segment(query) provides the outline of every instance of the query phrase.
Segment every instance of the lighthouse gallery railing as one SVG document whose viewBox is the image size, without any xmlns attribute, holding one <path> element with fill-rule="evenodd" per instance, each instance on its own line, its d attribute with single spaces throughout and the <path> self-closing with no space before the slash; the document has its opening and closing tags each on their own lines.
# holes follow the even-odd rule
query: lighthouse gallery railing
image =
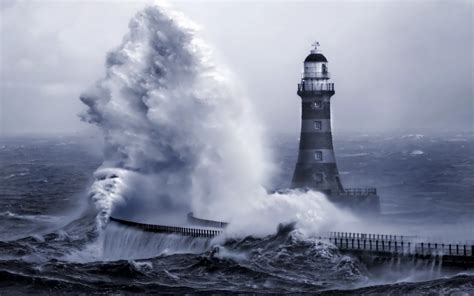
<svg viewBox="0 0 474 296">
<path fill-rule="evenodd" d="M 334 91 L 334 83 L 320 83 L 316 84 L 306 83 L 302 83 L 298 84 L 298 90 L 299 92 L 304 91 Z"/>
<path fill-rule="evenodd" d="M 377 195 L 377 189 L 375 188 L 346 188 L 342 191 L 340 191 L 339 190 L 338 195 L 355 196 L 360 196 Z"/>
</svg>

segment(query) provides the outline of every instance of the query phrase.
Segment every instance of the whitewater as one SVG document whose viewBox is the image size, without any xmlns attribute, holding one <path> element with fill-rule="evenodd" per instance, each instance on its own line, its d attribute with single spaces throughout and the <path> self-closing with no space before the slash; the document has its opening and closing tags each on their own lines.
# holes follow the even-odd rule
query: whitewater
<svg viewBox="0 0 474 296">
<path fill-rule="evenodd" d="M 128 32 L 120 46 L 107 55 L 106 76 L 80 97 L 88 107 L 82 119 L 97 125 L 104 134 L 105 144 L 104 162 L 95 174 L 96 180 L 90 189 L 90 196 L 100 212 L 98 223 L 103 228 L 111 214 L 134 221 L 168 225 L 179 224 L 188 212 L 193 212 L 199 217 L 230 222 L 228 233 L 235 235 L 266 235 L 274 232 L 280 223 L 297 223 L 297 227 L 311 233 L 336 226 L 341 220 L 350 221 L 351 215 L 332 206 L 321 193 L 292 192 L 268 194 L 265 186 L 272 175 L 271 153 L 265 149 L 265 137 L 248 98 L 236 86 L 230 72 L 212 60 L 211 49 L 200 39 L 194 25 L 182 16 L 152 5 L 131 19 Z"/>
<path fill-rule="evenodd" d="M 90 148 L 99 138 L 1 139 L 0 204 L 0 291 L 7 293 L 191 293 L 195 292 L 282 293 L 361 294 L 431 293 L 442 290 L 447 293 L 474 293 L 473 275 L 468 273 L 449 275 L 416 267 L 407 274 L 372 273 L 357 260 L 341 254 L 333 244 L 317 238 L 329 230 L 348 229 L 363 224 L 363 219 L 334 206 L 321 193 L 286 190 L 277 192 L 269 189 L 273 179 L 288 179 L 295 161 L 291 159 L 280 172 L 269 140 L 254 111 L 250 100 L 225 65 L 214 60 L 211 48 L 200 38 L 198 28 L 182 15 L 163 7 L 150 6 L 134 16 L 120 45 L 107 54 L 105 75 L 80 96 L 87 109 L 80 117 L 99 128 L 104 144 L 103 155 L 90 155 Z M 394 202 L 386 207 L 393 213 L 402 212 L 401 219 L 415 221 L 420 218 L 443 220 L 459 217 L 456 223 L 473 220 L 468 207 L 473 158 L 453 141 L 443 142 L 443 138 L 376 138 L 371 147 L 364 137 L 347 139 L 344 159 L 359 176 L 368 176 L 365 163 L 376 169 L 390 168 L 395 176 L 382 182 L 384 188 L 396 188 L 402 182 L 414 186 L 410 181 L 417 170 L 398 167 L 402 158 L 410 157 L 416 166 L 426 168 L 421 174 L 445 187 L 438 191 L 459 192 L 451 208 L 425 213 L 409 212 L 416 205 L 396 203 L 405 197 L 394 194 Z M 108 221 L 111 216 L 152 223 L 172 225 L 182 223 L 189 211 L 204 218 L 230 222 L 223 235 L 210 239 L 144 232 Z M 438 159 L 460 162 L 452 176 L 462 176 L 443 182 L 425 162 L 438 154 Z M 286 139 L 278 150 L 278 154 L 295 154 L 294 141 Z M 474 144 L 473 135 L 463 136 L 468 149 Z M 396 154 L 394 143 L 405 146 L 403 155 Z M 367 229 L 383 226 L 364 224 Z M 385 175 L 382 170 L 372 174 Z M 443 145 L 452 145 L 441 151 Z"/>
</svg>

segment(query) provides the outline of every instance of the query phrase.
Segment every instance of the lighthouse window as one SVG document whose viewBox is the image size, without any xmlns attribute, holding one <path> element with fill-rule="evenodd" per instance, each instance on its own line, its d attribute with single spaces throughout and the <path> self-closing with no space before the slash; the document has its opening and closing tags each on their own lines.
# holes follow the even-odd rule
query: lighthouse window
<svg viewBox="0 0 474 296">
<path fill-rule="evenodd" d="M 322 128 L 322 126 L 321 121 L 314 121 L 314 129 L 317 130 L 321 130 Z"/>
<path fill-rule="evenodd" d="M 313 110 L 314 109 L 321 109 L 322 107 L 322 102 L 320 101 L 314 101 L 311 106 Z"/>
<path fill-rule="evenodd" d="M 318 183 L 322 183 L 323 181 L 323 174 L 318 173 L 314 173 L 312 176 L 315 182 Z"/>
<path fill-rule="evenodd" d="M 322 152 L 320 151 L 316 151 L 314 156 L 316 161 L 321 161 L 323 157 L 322 154 Z"/>
</svg>

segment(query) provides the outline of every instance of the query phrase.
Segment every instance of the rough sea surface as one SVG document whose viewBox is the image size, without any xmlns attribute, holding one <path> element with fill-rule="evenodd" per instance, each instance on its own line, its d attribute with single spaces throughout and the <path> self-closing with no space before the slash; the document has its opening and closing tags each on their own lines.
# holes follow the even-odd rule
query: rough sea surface
<svg viewBox="0 0 474 296">
<path fill-rule="evenodd" d="M 394 272 L 388 266 L 385 272 L 373 273 L 355 259 L 342 254 L 332 245 L 324 241 L 304 236 L 290 225 L 282 226 L 272 235 L 262 238 L 249 237 L 207 240 L 168 235 L 148 233 L 109 223 L 103 232 L 97 231 L 95 212 L 85 193 L 91 182 L 92 174 L 102 161 L 98 138 L 76 137 L 5 137 L 0 139 L 0 294 L 25 293 L 133 293 L 156 292 L 182 293 L 203 292 L 278 293 L 303 292 L 332 295 L 349 294 L 397 294 L 430 295 L 435 294 L 474 295 L 474 276 L 472 270 L 450 273 L 431 269 L 429 264 Z M 402 231 L 417 231 L 413 225 L 433 225 L 452 234 L 460 230 L 471 237 L 458 237 L 460 241 L 472 241 L 474 202 L 474 135 L 465 133 L 432 135 L 335 135 L 336 154 L 342 179 L 346 187 L 375 186 L 380 192 L 382 213 Z M 281 135 L 273 137 L 276 160 L 280 170 L 273 183 L 274 188 L 285 188 L 291 178 L 297 151 L 297 138 L 293 135 Z"/>
</svg>

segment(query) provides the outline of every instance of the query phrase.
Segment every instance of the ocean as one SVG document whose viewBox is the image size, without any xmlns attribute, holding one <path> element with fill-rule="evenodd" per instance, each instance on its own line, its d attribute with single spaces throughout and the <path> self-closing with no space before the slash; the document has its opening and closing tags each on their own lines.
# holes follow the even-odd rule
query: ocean
<svg viewBox="0 0 474 296">
<path fill-rule="evenodd" d="M 307 293 L 329 295 L 371 294 L 388 295 L 408 294 L 417 295 L 474 295 L 474 270 L 450 273 L 419 266 L 393 274 L 388 266 L 385 273 L 374 273 L 356 259 L 340 253 L 336 247 L 325 241 L 303 235 L 298 229 L 289 225 L 280 227 L 274 234 L 262 237 L 247 236 L 213 240 L 186 238 L 175 235 L 145 233 L 109 222 L 104 232 L 96 228 L 97 211 L 87 195 L 93 180 L 93 173 L 103 160 L 98 137 L 67 136 L 59 137 L 0 137 L 0 294 L 31 293 L 37 294 L 58 293 L 88 294 L 95 293 L 198 293 L 206 292 L 225 293 Z M 334 141 L 339 170 L 344 187 L 377 187 L 381 203 L 381 211 L 393 232 L 461 241 L 474 241 L 474 133 L 402 134 L 336 134 Z M 298 140 L 296 135 L 280 134 L 269 137 L 277 170 L 269 189 L 282 189 L 289 185 L 295 164 Z"/>
</svg>

